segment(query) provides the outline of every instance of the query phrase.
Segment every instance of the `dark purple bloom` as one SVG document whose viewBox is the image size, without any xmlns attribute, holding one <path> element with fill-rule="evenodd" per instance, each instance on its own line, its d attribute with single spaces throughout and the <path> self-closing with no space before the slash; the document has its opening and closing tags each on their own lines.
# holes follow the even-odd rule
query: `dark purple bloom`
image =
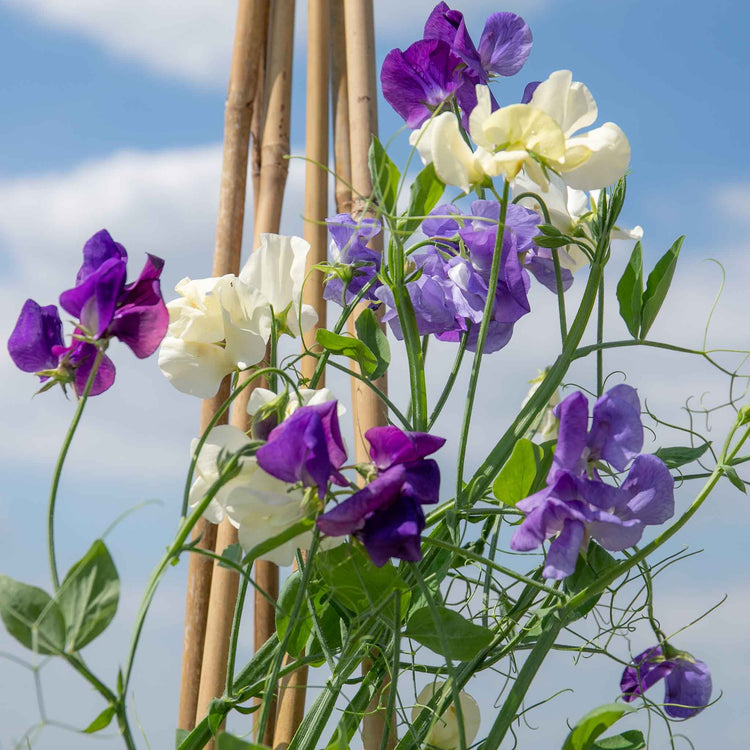
<svg viewBox="0 0 750 750">
<path fill-rule="evenodd" d="M 327 281 L 324 291 L 324 298 L 335 302 L 341 305 L 344 300 L 348 304 L 357 296 L 364 286 L 378 275 L 381 265 L 381 255 L 376 251 L 367 247 L 367 242 L 380 232 L 381 226 L 377 219 L 364 218 L 357 222 L 349 214 L 341 213 L 326 220 L 330 235 L 339 253 L 338 257 L 334 259 L 334 275 Z M 375 292 L 380 285 L 376 281 L 364 295 L 364 299 L 375 300 Z"/>
<path fill-rule="evenodd" d="M 324 497 L 329 480 L 345 487 L 348 483 L 339 471 L 347 458 L 341 435 L 337 413 L 338 402 L 331 401 L 320 404 L 301 407 L 270 432 L 267 443 L 257 451 L 256 456 L 258 463 L 264 471 L 287 482 L 301 482 L 304 486 L 317 487 L 319 498 Z"/>
<path fill-rule="evenodd" d="M 58 369 L 61 373 L 61 381 L 66 383 L 65 374 L 71 379 L 75 393 L 80 396 L 84 391 L 97 356 L 97 347 L 93 344 L 86 342 L 74 340 L 69 347 L 60 346 L 55 348 L 59 361 Z M 95 396 L 101 394 L 113 385 L 116 372 L 114 364 L 108 356 L 104 355 L 94 378 L 89 396 Z"/>
<path fill-rule="evenodd" d="M 373 427 L 364 434 L 370 445 L 370 455 L 378 474 L 367 486 L 319 517 L 316 523 L 321 531 L 331 537 L 352 534 L 363 543 L 370 557 L 377 566 L 383 566 L 391 557 L 412 561 L 421 560 L 420 534 L 426 523 L 421 505 L 436 503 L 439 498 L 439 469 L 435 460 L 425 458 L 439 449 L 446 440 L 426 433 L 404 432 L 395 426 Z"/>
<path fill-rule="evenodd" d="M 436 39 L 425 39 L 416 42 L 404 51 L 397 49 L 391 50 L 385 58 L 381 71 L 381 83 L 384 97 L 399 115 L 403 117 L 408 127 L 415 129 L 423 124 L 437 107 L 447 101 L 460 84 L 462 77 L 458 69 L 461 59 L 451 51 L 450 46 L 444 42 Z"/>
<path fill-rule="evenodd" d="M 57 367 L 58 358 L 53 351 L 54 347 L 63 345 L 62 326 L 57 307 L 52 305 L 42 307 L 32 299 L 28 299 L 24 304 L 16 324 L 8 340 L 8 350 L 16 366 L 23 371 L 32 373 Z"/>
<path fill-rule="evenodd" d="M 139 358 L 147 357 L 157 349 L 166 332 L 168 324 L 168 312 L 161 296 L 159 279 L 163 264 L 162 259 L 149 255 L 137 282 L 125 284 L 126 277 L 127 255 L 123 245 L 115 242 L 106 230 L 101 230 L 87 241 L 83 249 L 84 260 L 76 278 L 76 286 L 60 294 L 61 307 L 80 321 L 81 328 L 94 338 L 116 337 L 128 345 Z"/>
<path fill-rule="evenodd" d="M 560 421 L 558 439 L 546 488 L 519 502 L 517 507 L 527 515 L 511 539 L 511 548 L 521 551 L 536 549 L 545 541 L 557 535 L 550 546 L 543 573 L 544 577 L 560 579 L 573 573 L 581 546 L 591 537 L 609 551 L 619 551 L 638 544 L 645 526 L 663 523 L 674 514 L 674 481 L 664 463 L 654 455 L 638 455 L 643 443 L 643 432 L 640 420 L 640 405 L 636 391 L 628 385 L 617 385 L 598 399 L 594 407 L 591 428 L 588 423 L 588 402 L 581 392 L 572 393 L 554 411 Z M 623 470 L 632 461 L 627 477 L 619 487 L 603 483 L 597 465 L 605 459 L 617 470 Z"/>
<path fill-rule="evenodd" d="M 541 82 L 542 81 L 532 81 L 526 85 L 521 101 L 522 104 L 528 104 L 531 100 L 535 91 Z"/>
<path fill-rule="evenodd" d="M 624 701 L 632 702 L 660 680 L 665 679 L 665 689 L 664 710 L 670 717 L 681 719 L 692 717 L 704 709 L 710 701 L 712 685 L 710 672 L 705 663 L 684 652 L 676 652 L 667 659 L 660 645 L 646 650 L 637 655 L 623 673 L 620 685 Z"/>
<path fill-rule="evenodd" d="M 478 51 L 481 67 L 490 75 L 496 75 L 508 77 L 517 74 L 525 63 L 530 53 L 533 41 L 530 28 L 521 17 L 509 12 L 500 12 L 490 15 L 485 24 L 478 47 Z"/>
</svg>

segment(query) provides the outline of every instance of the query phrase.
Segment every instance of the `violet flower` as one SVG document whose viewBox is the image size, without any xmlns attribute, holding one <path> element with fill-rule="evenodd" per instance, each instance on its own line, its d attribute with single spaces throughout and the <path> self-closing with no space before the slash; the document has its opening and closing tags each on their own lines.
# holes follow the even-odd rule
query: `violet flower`
<svg viewBox="0 0 750 750">
<path fill-rule="evenodd" d="M 622 676 L 620 686 L 624 702 L 631 702 L 663 678 L 665 685 L 664 710 L 670 717 L 678 719 L 690 718 L 704 709 L 710 701 L 712 686 L 710 671 L 704 662 L 694 659 L 689 653 L 676 651 L 667 657 L 660 645 L 646 650 L 637 655 L 625 669 Z"/>
<path fill-rule="evenodd" d="M 370 445 L 370 456 L 378 475 L 366 486 L 341 503 L 319 516 L 317 524 L 321 531 L 330 536 L 353 535 L 362 542 L 369 556 L 379 568 L 391 558 L 413 561 L 421 560 L 421 533 L 425 526 L 425 518 L 421 505 L 436 503 L 439 498 L 440 473 L 436 461 L 425 458 L 439 449 L 446 441 L 442 438 L 419 432 L 405 432 L 394 426 L 373 427 L 364 434 Z"/>
<path fill-rule="evenodd" d="M 378 275 L 381 265 L 381 254 L 367 246 L 367 242 L 381 231 L 381 224 L 377 219 L 364 218 L 357 222 L 348 213 L 341 213 L 325 220 L 339 257 L 334 258 L 333 274 L 326 283 L 323 297 L 340 305 L 345 301 L 349 305 L 367 284 Z M 362 297 L 367 300 L 376 300 L 375 293 L 380 284 L 376 281 Z"/>
<path fill-rule="evenodd" d="M 36 373 L 43 383 L 51 380 L 44 389 L 58 381 L 64 386 L 71 382 L 77 395 L 81 395 L 89 378 L 98 350 L 94 340 L 102 342 L 114 337 L 126 343 L 140 359 L 155 352 L 164 335 L 168 324 L 168 314 L 160 292 L 159 278 L 163 265 L 163 260 L 150 255 L 138 279 L 130 284 L 125 284 L 127 256 L 124 246 L 115 242 L 106 230 L 101 230 L 87 241 L 83 251 L 84 259 L 76 278 L 76 286 L 60 295 L 60 305 L 79 320 L 70 345 L 66 347 L 63 340 L 61 319 L 55 305 L 42 307 L 29 298 L 24 305 L 8 342 L 8 350 L 15 364 L 23 371 Z M 88 395 L 99 395 L 114 383 L 115 366 L 107 356 L 103 356 Z"/>
<path fill-rule="evenodd" d="M 287 482 L 301 482 L 305 487 L 318 487 L 318 497 L 324 498 L 329 480 L 345 487 L 348 483 L 339 471 L 347 458 L 339 426 L 336 401 L 329 401 L 321 404 L 301 407 L 270 432 L 267 443 L 256 452 L 257 462 L 265 472 Z"/>
<path fill-rule="evenodd" d="M 638 455 L 643 445 L 643 431 L 640 419 L 640 403 L 635 389 L 624 384 L 616 386 L 599 398 L 594 406 L 592 424 L 589 430 L 587 398 L 580 392 L 573 393 L 556 407 L 555 414 L 560 421 L 558 439 L 546 488 L 519 502 L 516 506 L 527 515 L 511 539 L 510 548 L 520 551 L 533 550 L 552 537 L 543 572 L 544 577 L 560 579 L 574 572 L 580 549 L 590 536 L 609 551 L 621 551 L 638 543 L 646 525 L 661 524 L 674 514 L 674 480 L 663 462 L 654 455 Z M 598 473 L 604 460 L 620 472 L 632 461 L 627 477 L 619 487 L 605 484 Z"/>
</svg>

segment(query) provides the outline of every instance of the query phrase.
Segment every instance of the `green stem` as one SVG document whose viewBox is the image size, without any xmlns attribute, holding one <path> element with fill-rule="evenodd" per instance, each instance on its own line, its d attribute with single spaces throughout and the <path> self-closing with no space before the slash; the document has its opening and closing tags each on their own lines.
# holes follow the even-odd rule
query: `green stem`
<svg viewBox="0 0 750 750">
<path fill-rule="evenodd" d="M 239 636 L 239 632 L 248 585 L 248 581 L 253 562 L 251 561 L 242 569 L 247 572 L 242 577 L 237 598 L 236 598 L 230 635 L 230 639 L 227 663 L 225 691 L 229 698 L 233 697 L 234 674 Z"/>
<path fill-rule="evenodd" d="M 54 534 L 54 519 L 57 495 L 63 467 L 71 444 L 81 418 L 95 379 L 105 353 L 106 345 L 100 345 L 97 352 L 91 371 L 77 405 L 73 418 L 64 438 L 54 470 L 48 501 L 47 522 L 47 540 L 49 565 L 53 588 L 55 592 L 59 589 L 59 579 L 56 558 Z"/>
<path fill-rule="evenodd" d="M 561 336 L 561 345 L 564 346 L 567 336 L 567 318 L 562 276 L 562 271 L 559 256 L 558 249 L 552 249 L 552 255 L 553 259 L 556 283 L 556 293 L 558 304 L 558 312 Z"/>
<path fill-rule="evenodd" d="M 468 330 L 461 335 L 458 351 L 448 378 L 435 407 L 429 419 L 427 427 L 427 432 L 429 432 L 436 421 L 449 397 L 459 373 L 462 362 L 466 349 L 469 331 Z"/>
<path fill-rule="evenodd" d="M 604 280 L 603 276 L 599 283 L 598 296 L 597 331 L 597 344 L 601 345 L 603 341 L 604 317 Z M 603 352 L 600 345 L 596 352 L 597 391 L 597 397 L 602 396 L 604 385 L 603 358 Z"/>
<path fill-rule="evenodd" d="M 554 643 L 563 625 L 563 619 L 554 619 L 542 633 L 531 650 L 515 680 L 487 737 L 480 747 L 483 750 L 497 750 L 518 713 L 519 708 L 527 692 L 541 665 Z"/>
<path fill-rule="evenodd" d="M 469 382 L 462 425 L 457 465 L 456 506 L 459 512 L 464 509 L 466 496 L 463 485 L 463 475 L 470 427 L 484 346 L 486 341 L 493 308 L 495 303 L 496 291 L 499 274 L 510 186 L 507 180 L 504 182 L 502 199 L 498 195 L 500 205 L 499 218 L 488 286 L 488 293 L 478 336 Z"/>
</svg>

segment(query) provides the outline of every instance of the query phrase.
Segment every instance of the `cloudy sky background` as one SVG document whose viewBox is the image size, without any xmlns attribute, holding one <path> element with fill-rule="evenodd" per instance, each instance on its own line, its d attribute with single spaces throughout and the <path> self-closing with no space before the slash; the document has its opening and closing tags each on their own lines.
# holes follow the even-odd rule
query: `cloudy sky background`
<svg viewBox="0 0 750 750">
<path fill-rule="evenodd" d="M 0 0 L 0 92 L 0 337 L 5 341 L 27 296 L 49 305 L 71 284 L 85 239 L 104 226 L 127 247 L 136 273 L 146 250 L 166 258 L 165 293 L 183 276 L 201 277 L 209 272 L 216 217 L 224 100 L 235 12 L 235 2 L 116 0 Z M 519 11 L 532 25 L 536 45 L 522 74 L 495 88 L 501 103 L 517 101 L 526 83 L 565 66 L 592 89 L 603 120 L 617 121 L 632 140 L 633 160 L 624 225 L 642 224 L 649 269 L 678 234 L 688 234 L 673 292 L 652 332 L 652 338 L 698 347 L 722 274 L 707 258 L 719 259 L 727 271 L 727 287 L 709 329 L 709 347 L 748 348 L 747 309 L 750 185 L 746 128 L 750 107 L 742 92 L 750 59 L 744 37 L 750 13 L 735 1 L 719 0 L 709 12 L 696 3 L 661 0 L 606 3 L 583 0 L 528 0 L 499 6 L 484 0 L 464 4 L 476 39 L 487 14 L 498 9 Z M 119 376 L 113 391 L 92 401 L 72 449 L 61 487 L 58 522 L 61 569 L 66 570 L 120 513 L 144 501 L 159 499 L 126 519 L 106 538 L 122 575 L 121 609 L 110 630 L 86 650 L 90 663 L 112 683 L 145 579 L 170 537 L 177 517 L 189 442 L 197 427 L 199 403 L 171 389 L 152 359 L 141 362 L 117 342 L 111 347 Z M 670 551 L 706 549 L 657 580 L 657 605 L 666 632 L 677 630 L 729 594 L 721 611 L 682 634 L 677 643 L 711 665 L 718 704 L 684 726 L 696 746 L 745 747 L 748 730 L 745 666 L 750 654 L 746 634 L 750 589 L 746 577 L 747 500 L 728 485 L 721 487 Z M 0 355 L 0 408 L 5 428 L 0 455 L 0 572 L 42 586 L 48 586 L 42 526 L 51 466 L 74 405 L 56 391 L 31 399 L 36 383 Z M 482 461 L 484 446 L 502 433 L 536 371 L 554 358 L 558 341 L 554 301 L 544 290 L 534 289 L 534 313 L 520 321 L 510 347 L 486 361 L 469 455 L 470 467 Z M 153 749 L 171 747 L 176 710 L 186 565 L 168 572 L 149 619 L 135 673 L 133 707 Z M 726 383 L 697 358 L 630 349 L 606 356 L 607 370 L 625 369 L 644 400 L 665 419 L 685 424 L 680 407 L 690 395 L 714 405 L 726 398 Z M 616 698 L 619 668 L 608 660 L 572 670 L 567 655 L 550 664 L 533 702 L 566 687 L 576 688 L 527 718 L 537 731 L 524 730 L 522 746 L 546 748 L 562 745 L 566 724 L 599 703 Z M 102 709 L 98 697 L 65 666 L 49 662 L 41 672 L 47 716 L 81 728 Z M 39 716 L 29 670 L 0 658 L 0 750 L 8 749 Z M 377 0 L 378 55 L 415 40 L 432 3 Z M 304 7 L 299 7 L 293 105 L 293 153 L 301 154 L 304 140 Z M 60 750 L 120 745 L 117 739 L 86 738 L 48 726 L 33 747 Z M 300 233 L 303 171 L 300 161 L 291 165 L 283 232 Z M 450 363 L 451 347 L 434 347 L 427 371 L 437 392 Z M 616 246 L 608 299 L 612 313 L 613 288 L 630 248 Z M 437 431 L 453 439 L 459 403 L 440 420 Z M 381 135 L 390 138 L 402 123 L 382 106 Z M 591 383 L 593 361 L 571 371 L 571 382 Z M 2 631 L 0 650 L 22 658 L 28 656 Z M 392 389 L 403 402 L 402 364 L 396 362 Z M 678 434 L 663 433 L 652 446 L 685 444 Z M 624 339 L 625 326 L 612 315 L 607 335 Z M 447 449 L 444 455 L 446 498 L 454 481 Z M 636 652 L 651 644 L 647 633 L 635 633 L 631 645 Z M 500 686 L 487 675 L 475 688 L 477 696 Z M 663 732 L 655 735 L 651 748 L 668 747 Z M 710 423 L 715 440 L 721 440 L 721 418 Z M 689 487 L 678 495 L 684 508 L 694 492 Z M 493 708 L 483 705 L 486 723 L 492 720 Z M 404 133 L 393 147 L 403 155 Z"/>
</svg>

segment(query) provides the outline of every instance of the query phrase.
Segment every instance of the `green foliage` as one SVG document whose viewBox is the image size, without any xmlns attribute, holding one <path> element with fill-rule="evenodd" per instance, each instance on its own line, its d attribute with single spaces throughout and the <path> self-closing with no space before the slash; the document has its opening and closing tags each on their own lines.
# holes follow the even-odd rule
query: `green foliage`
<svg viewBox="0 0 750 750">
<path fill-rule="evenodd" d="M 655 455 L 662 460 L 669 469 L 673 469 L 688 464 L 702 456 L 708 449 L 711 443 L 707 442 L 702 445 L 697 447 L 679 447 L 661 448 L 655 451 Z"/>
<path fill-rule="evenodd" d="M 445 186 L 437 176 L 433 164 L 428 164 L 416 177 L 410 188 L 410 200 L 406 218 L 400 220 L 397 225 L 397 230 L 400 234 L 403 242 L 409 238 L 420 225 L 424 216 L 428 215 L 437 204 L 444 192 Z"/>
<path fill-rule="evenodd" d="M 119 602 L 120 582 L 114 563 L 104 543 L 100 540 L 96 540 L 83 558 L 73 565 L 63 581 L 55 598 L 59 606 L 66 624 L 66 643 L 69 650 L 76 651 L 82 648 L 103 632 L 113 619 Z"/>
<path fill-rule="evenodd" d="M 435 606 L 435 613 L 430 606 L 424 606 L 410 614 L 404 634 L 420 643 L 436 653 L 456 660 L 463 661 L 472 659 L 493 640 L 493 632 L 467 620 L 458 613 L 445 607 Z M 445 653 L 444 643 L 450 653 Z M 436 613 L 438 622 L 434 621 Z"/>
<path fill-rule="evenodd" d="M 727 478 L 733 486 L 739 490 L 744 494 L 748 494 L 746 488 L 744 481 L 740 477 L 736 470 L 730 466 L 724 467 L 724 472 Z"/>
<path fill-rule="evenodd" d="M 372 141 L 368 155 L 368 165 L 371 176 L 374 193 L 378 203 L 386 213 L 394 215 L 397 207 L 398 188 L 401 176 L 398 168 L 390 158 L 377 137 L 373 135 Z"/>
<path fill-rule="evenodd" d="M 633 250 L 627 266 L 617 286 L 617 298 L 619 302 L 620 314 L 633 338 L 638 338 L 641 325 L 643 286 L 643 267 L 641 242 L 637 241 Z"/>
<path fill-rule="evenodd" d="M 320 640 L 317 630 L 313 628 L 305 650 L 309 655 L 330 653 L 338 652 L 342 647 L 341 616 L 331 602 L 327 592 L 319 591 L 312 596 L 313 607 L 318 623 L 318 627 L 324 643 Z M 326 660 L 322 658 L 312 666 L 321 666 Z"/>
<path fill-rule="evenodd" d="M 376 356 L 365 343 L 354 337 L 336 334 L 321 328 L 316 331 L 316 340 L 323 348 L 331 353 L 348 357 L 357 361 L 363 374 L 370 376 L 378 369 L 379 361 Z"/>
<path fill-rule="evenodd" d="M 334 599 L 356 615 L 372 614 L 379 611 L 392 621 L 395 615 L 394 594 L 399 591 L 406 595 L 410 589 L 391 562 L 379 568 L 357 546 L 350 543 L 340 545 L 315 556 L 315 563 L 320 574 Z M 402 605 L 402 611 L 406 610 L 406 605 Z"/>
<path fill-rule="evenodd" d="M 93 734 L 106 728 L 110 724 L 116 713 L 116 709 L 112 704 L 103 710 L 83 731 L 88 734 Z"/>
<path fill-rule="evenodd" d="M 220 734 L 217 741 L 217 750 L 270 750 L 267 746 L 243 740 L 224 732 L 225 733 Z"/>
<path fill-rule="evenodd" d="M 566 592 L 572 596 L 582 591 L 592 584 L 608 570 L 618 563 L 610 554 L 594 541 L 590 541 L 587 550 L 579 555 L 574 573 L 564 579 L 563 583 Z M 598 594 L 585 602 L 574 611 L 581 618 L 590 612 L 599 600 L 603 594 Z"/>
<path fill-rule="evenodd" d="M 391 360 L 390 347 L 386 336 L 371 309 L 366 307 L 356 319 L 355 326 L 358 338 L 376 358 L 376 365 L 373 370 L 366 372 L 369 378 L 376 379 L 383 375 L 389 367 Z"/>
<path fill-rule="evenodd" d="M 59 654 L 64 651 L 66 630 L 63 615 L 57 603 L 42 589 L 20 582 L 5 576 L 0 576 L 0 615 L 9 633 L 23 645 L 37 653 L 45 655 Z"/>
<path fill-rule="evenodd" d="M 617 286 L 617 297 L 619 302 L 620 314 L 633 337 L 637 339 L 645 339 L 654 322 L 670 288 L 684 236 L 680 236 L 657 263 L 648 277 L 645 290 L 643 290 L 643 267 L 641 242 L 636 243 L 628 264 Z"/>
<path fill-rule="evenodd" d="M 593 743 L 592 750 L 643 750 L 646 746 L 645 738 L 640 730 L 630 730 L 615 736 L 604 738 Z"/>
<path fill-rule="evenodd" d="M 642 316 L 640 337 L 645 338 L 654 322 L 670 287 L 676 266 L 681 247 L 685 237 L 681 235 L 658 262 L 648 277 L 646 289 L 643 294 L 642 303 Z"/>
<path fill-rule="evenodd" d="M 544 481 L 549 470 L 549 464 L 552 458 L 552 452 L 522 437 L 517 441 L 509 458 L 503 466 L 493 484 L 493 493 L 498 500 L 504 504 L 513 507 L 521 500 L 530 495 L 538 477 Z"/>
<path fill-rule="evenodd" d="M 600 706 L 586 714 L 572 729 L 561 750 L 588 750 L 595 747 L 594 742 L 606 730 L 625 715 L 635 710 L 624 704 L 613 703 Z"/>
<path fill-rule="evenodd" d="M 291 625 L 291 632 L 286 643 L 286 651 L 296 658 L 301 656 L 312 631 L 312 619 L 306 607 L 302 607 L 299 615 L 292 624 L 291 615 L 300 590 L 302 579 L 299 571 L 293 571 L 286 580 L 279 594 L 278 605 L 276 612 L 276 630 L 280 642 L 282 642 Z"/>
</svg>

